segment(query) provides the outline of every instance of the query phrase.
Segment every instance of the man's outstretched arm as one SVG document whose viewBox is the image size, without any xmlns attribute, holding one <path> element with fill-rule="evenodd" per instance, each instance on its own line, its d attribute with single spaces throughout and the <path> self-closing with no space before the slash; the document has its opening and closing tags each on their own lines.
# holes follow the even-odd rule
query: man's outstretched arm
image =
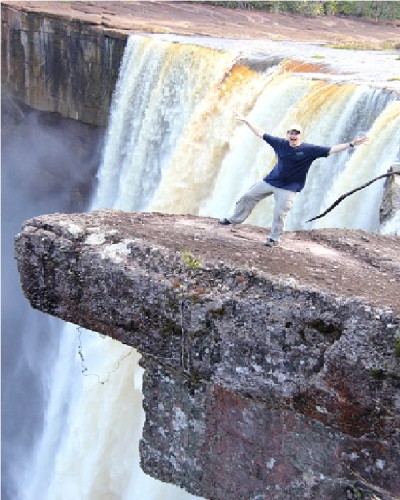
<svg viewBox="0 0 400 500">
<path fill-rule="evenodd" d="M 235 113 L 235 118 L 239 121 L 243 122 L 244 123 L 250 128 L 255 135 L 261 138 L 262 138 L 265 132 L 261 129 L 248 121 L 244 116 L 238 113 Z"/>
<path fill-rule="evenodd" d="M 368 136 L 363 136 L 363 137 L 352 139 L 354 140 L 349 143 L 339 144 L 334 146 L 330 149 L 329 154 L 341 152 L 349 148 L 363 144 L 366 144 L 369 140 Z"/>
</svg>

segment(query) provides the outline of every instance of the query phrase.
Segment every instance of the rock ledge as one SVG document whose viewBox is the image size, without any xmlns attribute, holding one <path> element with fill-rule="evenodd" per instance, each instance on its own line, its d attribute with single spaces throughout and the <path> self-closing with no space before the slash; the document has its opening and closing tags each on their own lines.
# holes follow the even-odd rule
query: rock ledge
<svg viewBox="0 0 400 500">
<path fill-rule="evenodd" d="M 251 226 L 219 227 L 214 219 L 105 210 L 83 214 L 41 216 L 26 222 L 14 245 L 23 290 L 33 307 L 114 338 L 141 351 L 145 373 L 143 389 L 146 420 L 141 443 L 142 468 L 152 476 L 180 485 L 192 493 L 208 498 L 343 498 L 359 489 L 370 499 L 373 491 L 386 499 L 400 490 L 397 466 L 400 460 L 399 440 L 400 332 L 400 239 L 351 230 L 323 230 L 286 233 L 281 247 L 264 248 L 265 230 Z"/>
</svg>

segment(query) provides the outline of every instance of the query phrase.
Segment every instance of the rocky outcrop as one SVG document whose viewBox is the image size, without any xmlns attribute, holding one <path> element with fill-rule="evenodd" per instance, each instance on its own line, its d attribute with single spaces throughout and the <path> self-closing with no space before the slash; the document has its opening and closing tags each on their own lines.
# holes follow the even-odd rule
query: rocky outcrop
<svg viewBox="0 0 400 500">
<path fill-rule="evenodd" d="M 213 219 L 155 214 L 136 214 L 107 210 L 83 214 L 42 216 L 26 222 L 14 245 L 23 290 L 33 307 L 114 338 L 139 350 L 145 370 L 143 388 L 146 419 L 140 448 L 142 469 L 154 477 L 177 484 L 204 498 L 289 499 L 318 498 L 372 498 L 373 491 L 381 498 L 390 498 L 400 490 L 400 482 L 397 469 L 400 458 L 399 434 L 400 340 L 400 239 L 352 230 L 322 230 L 287 233 L 280 247 L 264 248 L 265 231 L 251 226 L 219 227 Z"/>
<path fill-rule="evenodd" d="M 399 175 L 393 175 L 386 180 L 384 190 L 384 194 L 381 205 L 380 210 L 380 224 L 383 225 L 391 224 L 389 223 L 396 218 L 396 214 L 400 214 L 400 162 L 391 166 L 388 172 L 398 172 Z"/>
<path fill-rule="evenodd" d="M 114 32 L 111 37 L 107 31 L 98 28 L 98 20 L 85 20 L 57 14 L 57 5 L 54 12 L 45 14 L 34 11 L 34 6 L 25 10 L 16 3 L 2 4 L 2 89 L 25 104 L 42 111 L 58 112 L 64 117 L 103 127 L 107 125 L 112 94 L 114 90 L 121 60 L 126 42 L 126 35 Z"/>
</svg>

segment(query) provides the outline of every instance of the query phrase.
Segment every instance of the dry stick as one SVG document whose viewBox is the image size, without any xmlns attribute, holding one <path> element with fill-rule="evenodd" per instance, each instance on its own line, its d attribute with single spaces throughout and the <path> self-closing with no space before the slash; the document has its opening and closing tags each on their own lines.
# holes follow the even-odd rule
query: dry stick
<svg viewBox="0 0 400 500">
<path fill-rule="evenodd" d="M 359 187 L 342 195 L 326 210 L 321 214 L 317 216 L 306 221 L 306 222 L 310 222 L 323 217 L 332 210 L 347 197 L 362 189 L 363 189 L 371 184 L 376 181 L 380 179 L 385 177 L 389 177 L 395 175 L 400 175 L 400 171 L 395 171 L 384 174 L 383 174 L 373 179 Z"/>
</svg>

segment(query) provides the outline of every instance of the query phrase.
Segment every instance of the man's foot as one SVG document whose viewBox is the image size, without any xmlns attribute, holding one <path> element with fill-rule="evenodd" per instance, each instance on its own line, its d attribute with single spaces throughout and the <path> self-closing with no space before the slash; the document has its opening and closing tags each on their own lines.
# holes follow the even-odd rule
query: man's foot
<svg viewBox="0 0 400 500">
<path fill-rule="evenodd" d="M 278 241 L 274 240 L 270 238 L 269 238 L 265 244 L 265 246 L 270 247 L 272 247 L 278 245 Z"/>
<path fill-rule="evenodd" d="M 230 225 L 231 223 L 228 219 L 224 218 L 219 220 L 219 224 L 224 225 Z"/>
</svg>

